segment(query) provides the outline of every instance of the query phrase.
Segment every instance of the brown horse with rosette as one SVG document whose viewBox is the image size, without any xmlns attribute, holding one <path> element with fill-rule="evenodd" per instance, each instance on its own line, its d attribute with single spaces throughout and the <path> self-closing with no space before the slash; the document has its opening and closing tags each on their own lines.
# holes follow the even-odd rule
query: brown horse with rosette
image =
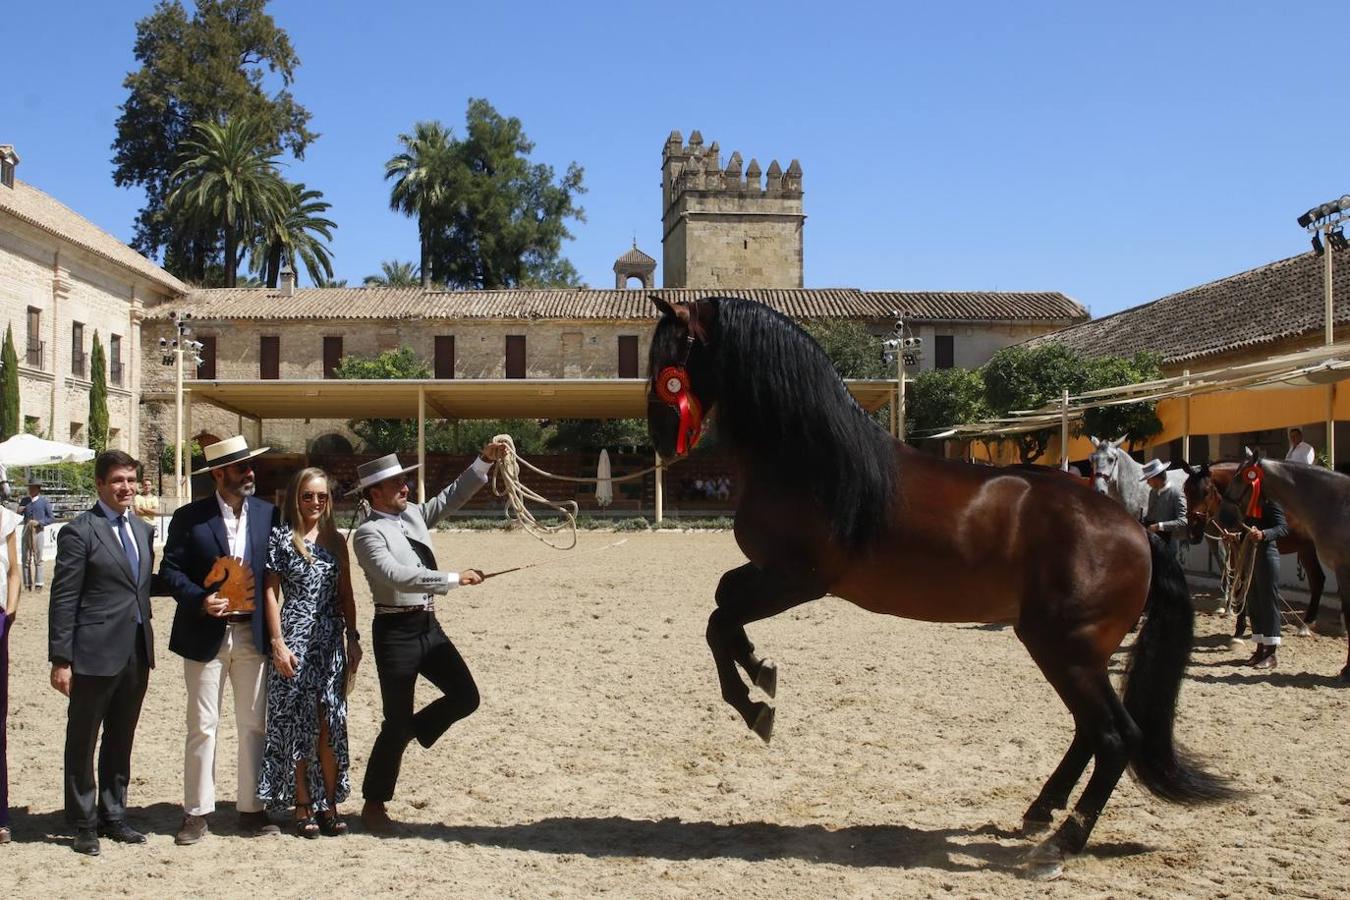
<svg viewBox="0 0 1350 900">
<path fill-rule="evenodd" d="M 1163 799 L 1191 805 L 1232 795 L 1223 780 L 1184 760 L 1172 738 L 1178 689 L 1192 648 L 1194 613 L 1179 565 L 1119 505 L 1058 474 L 977 466 L 923 454 L 894 439 L 857 405 L 824 352 L 798 325 L 761 303 L 718 296 L 676 306 L 653 298 L 662 315 L 651 342 L 648 423 L 657 449 L 664 458 L 686 453 L 698 442 L 704 415 L 715 416 L 719 444 L 735 456 L 741 493 L 733 531 L 749 562 L 722 575 L 706 631 L 724 698 L 765 742 L 771 738 L 775 710 L 763 700 L 753 700 L 737 665 L 769 699 L 776 693 L 777 666 L 756 653 L 744 626 L 830 593 L 875 612 L 932 622 L 1008 623 L 1072 714 L 1076 731 L 1067 752 L 1024 815 L 1028 832 L 1049 827 L 1092 759 L 1094 770 L 1071 814 L 1029 855 L 1028 870 L 1043 877 L 1059 873 L 1064 855 L 1079 852 L 1127 766 L 1144 786 Z M 1150 597 L 1152 610 L 1132 650 L 1123 697 L 1111 686 L 1106 665 Z"/>
</svg>

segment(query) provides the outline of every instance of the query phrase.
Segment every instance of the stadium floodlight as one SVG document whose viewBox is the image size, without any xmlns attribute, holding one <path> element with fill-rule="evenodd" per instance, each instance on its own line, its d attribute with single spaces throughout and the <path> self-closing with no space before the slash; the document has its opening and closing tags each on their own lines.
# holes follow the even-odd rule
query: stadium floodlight
<svg viewBox="0 0 1350 900">
<path fill-rule="evenodd" d="M 1327 232 L 1327 239 L 1333 250 L 1338 251 L 1343 251 L 1350 247 L 1350 241 L 1347 241 L 1342 228 L 1338 228 Z"/>
</svg>

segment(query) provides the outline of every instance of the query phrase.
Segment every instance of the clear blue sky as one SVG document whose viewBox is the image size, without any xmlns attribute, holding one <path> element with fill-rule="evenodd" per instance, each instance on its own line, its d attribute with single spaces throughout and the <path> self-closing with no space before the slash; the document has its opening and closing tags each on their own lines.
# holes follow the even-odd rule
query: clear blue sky
<svg viewBox="0 0 1350 900">
<path fill-rule="evenodd" d="M 437 118 L 461 131 L 467 98 L 480 96 L 522 120 L 541 160 L 561 171 L 574 159 L 585 168 L 587 218 L 564 251 L 592 287 L 612 286 L 611 264 L 636 235 L 639 246 L 660 260 L 659 152 L 672 127 L 760 160 L 799 158 L 804 168 L 806 285 L 873 289 L 1062 291 L 1102 314 L 1303 251 L 1309 246 L 1293 219 L 1308 207 L 1350 191 L 1346 167 L 1350 74 L 1343 65 L 1350 7 L 1334 3 L 915 3 L 877 4 L 433 3 L 276 0 L 270 8 L 302 58 L 293 90 L 322 136 L 285 174 L 323 191 L 334 207 L 336 273 L 356 284 L 386 259 L 417 259 L 415 226 L 389 210 L 382 166 L 415 120 Z M 126 241 L 142 197 L 112 185 L 109 149 L 132 58 L 135 21 L 152 10 L 152 2 L 9 3 L 6 84 L 0 95 L 0 143 L 14 143 L 23 159 L 17 174 Z"/>
</svg>

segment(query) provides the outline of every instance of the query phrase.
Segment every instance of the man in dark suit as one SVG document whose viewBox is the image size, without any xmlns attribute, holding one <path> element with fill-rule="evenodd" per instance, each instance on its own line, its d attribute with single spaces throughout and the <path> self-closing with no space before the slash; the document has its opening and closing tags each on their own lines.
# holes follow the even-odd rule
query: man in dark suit
<svg viewBox="0 0 1350 900">
<path fill-rule="evenodd" d="M 122 451 L 100 453 L 95 463 L 96 505 L 64 526 L 59 533 L 49 613 L 49 654 L 52 686 L 69 698 L 64 764 L 65 814 L 76 830 L 73 846 L 78 853 L 99 855 L 99 835 L 124 843 L 142 844 L 147 839 L 126 822 L 126 801 L 133 739 L 154 658 L 150 600 L 154 553 L 148 527 L 129 512 L 136 490 L 137 461 Z M 94 753 L 101 728 L 102 736 L 95 784 Z"/>
<path fill-rule="evenodd" d="M 216 488 L 210 495 L 179 508 L 172 517 L 165 541 L 161 574 L 164 589 L 178 601 L 168 648 L 184 658 L 184 671 L 188 694 L 184 784 L 184 818 L 174 841 L 181 845 L 195 844 L 210 832 L 206 817 L 215 810 L 215 754 L 221 702 L 227 680 L 231 683 L 238 743 L 237 806 L 240 833 L 249 836 L 280 833 L 278 826 L 271 824 L 256 791 L 263 757 L 269 639 L 263 611 L 232 611 L 207 578 L 220 557 L 238 558 L 254 574 L 255 604 L 265 583 L 268 538 L 281 519 L 274 505 L 254 496 L 255 482 L 252 459 L 269 448 L 250 449 L 243 437 L 237 436 L 203 448 L 207 465 L 191 474 L 210 473 Z"/>
</svg>

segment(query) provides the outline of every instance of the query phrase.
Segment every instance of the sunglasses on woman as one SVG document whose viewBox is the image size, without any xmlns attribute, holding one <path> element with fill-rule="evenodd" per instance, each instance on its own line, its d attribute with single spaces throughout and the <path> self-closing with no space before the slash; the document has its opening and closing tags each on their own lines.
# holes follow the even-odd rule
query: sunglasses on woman
<svg viewBox="0 0 1350 900">
<path fill-rule="evenodd" d="M 321 504 L 326 504 L 329 499 L 329 493 L 303 492 L 300 496 L 303 502 L 317 502 Z"/>
</svg>

